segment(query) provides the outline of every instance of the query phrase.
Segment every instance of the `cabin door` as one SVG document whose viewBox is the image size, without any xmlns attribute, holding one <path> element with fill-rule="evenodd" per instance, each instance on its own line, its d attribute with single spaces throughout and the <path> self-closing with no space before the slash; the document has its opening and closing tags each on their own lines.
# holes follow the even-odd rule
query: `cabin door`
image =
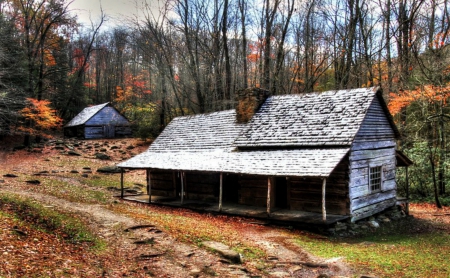
<svg viewBox="0 0 450 278">
<path fill-rule="evenodd" d="M 288 208 L 288 191 L 287 182 L 285 177 L 277 177 L 275 183 L 275 207 L 277 208 L 281 208 L 283 209 Z"/>
<path fill-rule="evenodd" d="M 105 125 L 104 128 L 104 137 L 107 138 L 114 138 L 115 136 L 115 126 L 111 125 Z"/>
</svg>

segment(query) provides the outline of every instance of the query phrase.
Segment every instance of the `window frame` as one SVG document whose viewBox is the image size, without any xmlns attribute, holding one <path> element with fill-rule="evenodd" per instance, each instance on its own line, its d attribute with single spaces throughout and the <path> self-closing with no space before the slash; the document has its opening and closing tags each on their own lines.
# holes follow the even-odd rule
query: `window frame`
<svg viewBox="0 0 450 278">
<path fill-rule="evenodd" d="M 370 193 L 373 193 L 382 192 L 383 188 L 384 178 L 384 174 L 383 168 L 384 170 L 384 165 L 369 165 L 368 178 L 368 188 Z M 375 179 L 379 179 L 379 183 L 378 181 L 377 184 L 373 184 L 373 183 Z M 379 174 L 377 170 L 377 172 L 372 172 L 376 169 L 379 169 Z M 375 185 L 378 185 L 377 188 L 374 188 Z M 376 177 L 373 175 L 377 175 Z"/>
</svg>

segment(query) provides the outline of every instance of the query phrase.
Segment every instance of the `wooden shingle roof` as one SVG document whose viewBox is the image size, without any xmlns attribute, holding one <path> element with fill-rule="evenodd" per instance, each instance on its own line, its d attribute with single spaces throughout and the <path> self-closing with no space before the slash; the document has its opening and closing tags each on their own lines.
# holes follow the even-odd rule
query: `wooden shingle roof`
<svg viewBox="0 0 450 278">
<path fill-rule="evenodd" d="M 169 124 L 153 143 L 150 147 L 150 151 L 191 151 L 211 149 L 213 150 L 222 149 L 228 149 L 232 148 L 233 142 L 246 126 L 242 124 L 237 124 L 235 120 L 236 114 L 234 109 L 225 111 L 189 116 L 178 117 L 172 120 Z"/>
<path fill-rule="evenodd" d="M 296 95 L 273 96 L 267 99 L 260 109 L 253 117 L 248 124 L 247 130 L 236 139 L 235 144 L 240 148 L 255 147 L 294 147 L 317 146 L 349 146 L 352 142 L 363 121 L 369 107 L 377 92 L 375 88 L 363 88 L 359 89 L 334 91 Z"/>
<path fill-rule="evenodd" d="M 327 177 L 350 150 L 351 145 L 378 90 L 373 88 L 333 91 L 300 95 L 270 96 L 248 123 L 236 124 L 236 110 L 231 110 L 192 116 L 179 117 L 173 120 L 153 143 L 147 151 L 117 165 L 123 168 L 164 169 L 190 171 L 226 172 L 248 174 L 282 176 L 304 176 Z"/>
</svg>

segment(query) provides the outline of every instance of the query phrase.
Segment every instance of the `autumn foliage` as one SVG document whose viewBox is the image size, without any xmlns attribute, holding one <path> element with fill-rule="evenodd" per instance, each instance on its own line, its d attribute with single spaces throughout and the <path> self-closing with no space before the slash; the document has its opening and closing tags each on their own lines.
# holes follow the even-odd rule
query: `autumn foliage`
<svg viewBox="0 0 450 278">
<path fill-rule="evenodd" d="M 391 114 L 395 116 L 412 103 L 418 101 L 429 103 L 441 102 L 444 104 L 446 104 L 447 99 L 450 98 L 450 83 L 445 86 L 441 86 L 427 85 L 417 88 L 414 90 L 404 90 L 397 93 L 390 93 L 390 101 L 388 107 Z"/>
<path fill-rule="evenodd" d="M 21 110 L 21 114 L 27 124 L 26 124 L 19 128 L 19 130 L 28 134 L 32 135 L 36 135 L 45 136 L 46 131 L 59 128 L 62 124 L 62 119 L 56 115 L 56 111 L 50 107 L 50 101 L 46 100 L 39 100 L 32 98 L 27 98 L 29 105 Z"/>
</svg>

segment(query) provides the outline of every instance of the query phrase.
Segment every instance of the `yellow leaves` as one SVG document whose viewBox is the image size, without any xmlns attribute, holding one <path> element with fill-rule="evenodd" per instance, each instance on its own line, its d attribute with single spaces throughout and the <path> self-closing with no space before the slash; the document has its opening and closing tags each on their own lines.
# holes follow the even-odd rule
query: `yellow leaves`
<svg viewBox="0 0 450 278">
<path fill-rule="evenodd" d="M 39 100 L 31 98 L 27 98 L 29 105 L 21 110 L 21 114 L 25 119 L 25 120 L 31 124 L 30 126 L 25 126 L 20 128 L 20 130 L 30 134 L 36 134 L 43 135 L 41 131 L 49 130 L 55 128 L 59 128 L 62 123 L 62 119 L 57 116 L 55 110 L 50 107 L 50 101 L 44 100 Z"/>
<path fill-rule="evenodd" d="M 56 65 L 56 61 L 50 50 L 46 50 L 48 49 L 44 50 L 44 59 L 45 65 L 51 67 L 49 66 L 54 66 Z"/>
</svg>

